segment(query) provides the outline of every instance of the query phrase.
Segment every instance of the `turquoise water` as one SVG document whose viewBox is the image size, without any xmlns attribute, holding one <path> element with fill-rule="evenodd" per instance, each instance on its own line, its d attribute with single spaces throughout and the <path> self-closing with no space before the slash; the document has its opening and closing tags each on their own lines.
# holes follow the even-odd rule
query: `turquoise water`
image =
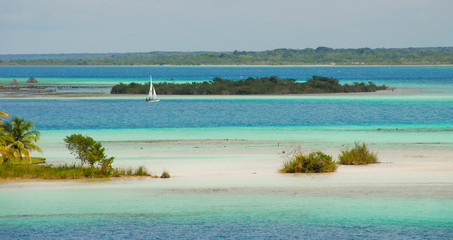
<svg viewBox="0 0 453 240">
<path fill-rule="evenodd" d="M 130 183 L 126 186 L 112 188 L 103 183 L 67 184 L 53 183 L 57 188 L 46 188 L 46 184 L 38 184 L 32 187 L 22 185 L 17 189 L 11 189 L 7 192 L 3 191 L 0 201 L 3 207 L 0 230 L 3 239 L 89 239 L 98 238 L 121 239 L 257 239 L 296 239 L 303 238 L 326 239 L 450 239 L 453 235 L 453 201 L 449 199 L 408 199 L 400 198 L 308 196 L 302 192 L 272 194 L 253 191 L 249 192 L 224 191 L 176 192 L 154 189 L 145 184 Z M 51 198 L 43 196 L 41 191 L 45 191 Z"/>
<path fill-rule="evenodd" d="M 0 239 L 271 239 L 453 239 L 453 194 L 449 168 L 437 175 L 420 172 L 409 172 L 410 179 L 405 180 L 384 172 L 374 182 L 357 172 L 348 175 L 347 169 L 335 174 L 303 177 L 290 177 L 279 174 L 243 176 L 231 178 L 195 178 L 180 176 L 168 180 L 154 179 L 131 179 L 96 181 L 0 182 Z M 76 131 L 106 142 L 108 147 L 116 146 L 124 148 L 116 160 L 117 164 L 145 163 L 156 164 L 153 153 L 146 161 L 128 154 L 137 154 L 127 147 L 135 142 L 161 140 L 235 139 L 239 140 L 299 143 L 314 149 L 334 148 L 357 141 L 364 141 L 373 146 L 398 150 L 402 145 L 416 149 L 439 149 L 443 151 L 453 147 L 453 66 L 300 67 L 92 67 L 0 67 L 0 80 L 36 78 L 42 83 L 89 84 L 103 84 L 112 85 L 119 82 L 146 81 L 151 73 L 156 81 L 198 81 L 209 80 L 216 76 L 234 79 L 274 75 L 304 80 L 312 75 L 334 76 L 345 82 L 368 81 L 409 90 L 397 93 L 337 95 L 188 97 L 184 96 L 161 97 L 161 103 L 146 104 L 141 96 L 130 98 L 18 99 L 8 98 L 0 99 L 1 111 L 31 119 L 41 132 L 44 155 L 51 163 L 72 162 L 73 158 L 64 147 L 63 138 Z M 166 157 L 182 164 L 199 155 L 178 159 L 171 155 Z M 453 161 L 451 155 L 440 155 L 441 161 Z M 112 141 L 125 141 L 125 145 L 109 145 Z M 432 158 L 417 158 L 416 161 L 433 161 Z M 416 155 L 438 156 L 430 152 Z M 357 182 L 351 183 L 348 177 L 357 178 Z M 364 179 L 371 185 L 359 184 Z M 399 159 L 393 159 L 397 168 Z"/>
<path fill-rule="evenodd" d="M 250 77 L 278 76 L 282 78 L 292 78 L 303 81 L 313 75 L 330 76 L 346 81 L 373 81 L 378 83 L 419 84 L 427 83 L 432 84 L 451 83 L 453 66 L 219 66 L 98 66 L 0 66 L 0 79 L 10 83 L 13 77 L 20 81 L 33 77 L 42 83 L 74 83 L 95 84 L 104 83 L 113 85 L 119 82 L 147 82 L 151 74 L 156 81 L 198 81 L 211 80 L 216 76 L 229 79 L 244 79 Z"/>
</svg>

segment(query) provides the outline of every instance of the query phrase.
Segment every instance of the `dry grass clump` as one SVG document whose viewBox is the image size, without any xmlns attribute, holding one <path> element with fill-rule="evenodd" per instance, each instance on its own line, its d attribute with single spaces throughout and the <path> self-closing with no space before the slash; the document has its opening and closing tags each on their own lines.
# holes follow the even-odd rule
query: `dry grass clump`
<svg viewBox="0 0 453 240">
<path fill-rule="evenodd" d="M 350 149 L 342 150 L 341 153 L 338 158 L 339 160 L 339 164 L 348 165 L 361 165 L 373 163 L 376 163 L 378 159 L 375 153 L 370 152 L 365 144 L 365 143 L 360 144 L 359 142 L 356 142 L 354 148 Z"/>
<path fill-rule="evenodd" d="M 280 172 L 285 173 L 317 173 L 334 172 L 337 168 L 335 161 L 332 160 L 332 156 L 325 154 L 320 151 L 312 152 L 307 155 L 299 151 L 292 155 L 288 161 L 284 163 L 282 169 L 281 167 Z"/>
<path fill-rule="evenodd" d="M 161 175 L 160 178 L 170 178 L 170 175 L 168 171 L 164 170 Z"/>
</svg>

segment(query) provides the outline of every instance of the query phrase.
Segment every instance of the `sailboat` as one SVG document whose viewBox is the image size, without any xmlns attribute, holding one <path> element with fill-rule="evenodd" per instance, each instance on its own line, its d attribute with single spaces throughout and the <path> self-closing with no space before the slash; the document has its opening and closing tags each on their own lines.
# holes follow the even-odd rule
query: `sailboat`
<svg viewBox="0 0 453 240">
<path fill-rule="evenodd" d="M 157 97 L 155 89 L 152 83 L 152 76 L 150 76 L 150 88 L 149 93 L 146 99 L 147 102 L 157 102 L 161 100 L 156 99 Z"/>
</svg>

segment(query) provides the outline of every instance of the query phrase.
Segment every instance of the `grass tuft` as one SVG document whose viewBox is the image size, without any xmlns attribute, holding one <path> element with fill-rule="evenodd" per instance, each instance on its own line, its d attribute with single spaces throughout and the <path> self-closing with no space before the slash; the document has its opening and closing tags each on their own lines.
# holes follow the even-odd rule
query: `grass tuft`
<svg viewBox="0 0 453 240">
<path fill-rule="evenodd" d="M 293 155 L 292 155 L 288 161 L 284 163 L 282 169 L 281 167 L 280 172 L 285 173 L 315 173 L 334 172 L 336 169 L 336 163 L 333 161 L 331 156 L 319 151 L 315 152 L 312 152 L 305 156 L 302 152 L 298 151 Z"/>
<path fill-rule="evenodd" d="M 145 167 L 141 166 L 139 168 L 135 170 L 134 175 L 137 176 L 151 176 L 147 171 Z"/>
<path fill-rule="evenodd" d="M 100 167 L 84 167 L 75 164 L 71 165 L 66 164 L 58 166 L 49 165 L 21 164 L 5 163 L 0 165 L 0 178 L 5 179 L 72 179 L 95 178 L 120 177 L 123 176 L 151 176 L 144 167 L 140 167 L 134 171 L 131 169 L 126 170 L 117 168 L 113 168 L 108 171 L 106 171 Z"/>
<path fill-rule="evenodd" d="M 168 171 L 164 170 L 161 175 L 160 178 L 170 178 L 170 175 Z"/>
<path fill-rule="evenodd" d="M 338 158 L 339 160 L 339 164 L 348 165 L 361 165 L 373 163 L 376 163 L 378 159 L 376 154 L 369 151 L 365 143 L 362 143 L 356 142 L 354 148 L 341 151 L 341 153 Z"/>
</svg>

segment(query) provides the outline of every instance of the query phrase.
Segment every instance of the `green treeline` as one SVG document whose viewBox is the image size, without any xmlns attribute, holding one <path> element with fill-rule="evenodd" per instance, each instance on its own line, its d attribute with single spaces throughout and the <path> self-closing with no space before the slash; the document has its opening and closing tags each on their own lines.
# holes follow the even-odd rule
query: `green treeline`
<svg viewBox="0 0 453 240">
<path fill-rule="evenodd" d="M 373 49 L 368 48 L 350 49 L 336 49 L 324 47 L 319 47 L 315 49 L 310 48 L 302 49 L 279 49 L 264 51 L 245 51 L 223 52 L 149 52 L 127 53 L 103 54 L 68 54 L 42 55 L 41 59 L 39 55 L 0 55 L 0 65 L 299 65 L 322 64 L 355 65 L 367 64 L 368 65 L 384 65 L 453 64 L 453 47 L 417 48 L 397 48 L 387 49 L 383 48 Z"/>
<path fill-rule="evenodd" d="M 254 78 L 250 77 L 244 80 L 228 80 L 217 77 L 210 81 L 186 83 L 182 84 L 168 83 L 157 83 L 153 85 L 159 95 L 242 95 L 265 94 L 296 94 L 319 93 L 336 93 L 359 92 L 374 92 L 378 90 L 384 90 L 388 88 L 387 86 L 377 86 L 371 82 L 367 84 L 357 82 L 352 85 L 347 84 L 341 85 L 338 79 L 328 77 L 314 76 L 305 82 L 298 82 L 294 79 L 281 79 L 275 76 L 269 77 Z M 112 94 L 148 94 L 149 88 L 149 83 L 141 84 L 135 83 L 125 84 L 121 83 L 114 86 L 111 91 Z"/>
</svg>

